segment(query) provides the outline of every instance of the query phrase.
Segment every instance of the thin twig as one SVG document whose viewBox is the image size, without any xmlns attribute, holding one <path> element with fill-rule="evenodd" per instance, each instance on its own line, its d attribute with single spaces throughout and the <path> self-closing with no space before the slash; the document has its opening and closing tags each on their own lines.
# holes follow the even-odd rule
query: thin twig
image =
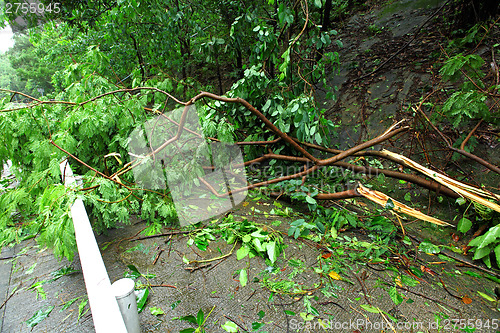
<svg viewBox="0 0 500 333">
<path fill-rule="evenodd" d="M 461 150 L 465 150 L 465 145 L 472 136 L 474 132 L 475 132 L 482 122 L 483 120 L 481 119 L 477 124 L 469 133 L 462 143 L 461 144 L 460 148 Z"/>
<path fill-rule="evenodd" d="M 173 288 L 177 289 L 177 287 L 172 285 L 165 284 L 161 284 L 155 285 L 149 284 L 148 287 L 164 287 Z"/>
<path fill-rule="evenodd" d="M 404 287 L 396 285 L 397 288 L 413 294 L 424 298 L 439 304 L 443 305 L 452 309 L 456 311 L 456 312 L 460 312 L 460 310 L 444 302 L 426 295 L 416 292 Z"/>
<path fill-rule="evenodd" d="M 192 267 L 187 267 L 184 269 L 191 271 L 189 272 L 193 272 L 197 270 L 201 270 L 200 269 L 208 267 L 212 265 L 211 263 L 208 263 L 200 266 Z"/>
<path fill-rule="evenodd" d="M 242 329 L 243 331 L 248 332 L 250 332 L 246 329 L 233 319 L 227 315 L 225 314 L 223 314 L 224 317 L 234 323 Z"/>
<path fill-rule="evenodd" d="M 451 296 L 457 299 L 462 300 L 462 298 L 458 296 L 457 296 L 452 293 L 447 289 L 445 284 L 443 280 L 441 279 L 443 278 L 439 278 L 440 281 L 445 291 Z"/>
<path fill-rule="evenodd" d="M 131 241 L 136 241 L 153 238 L 167 236 L 175 235 L 180 234 L 187 234 L 191 232 L 189 231 L 172 231 L 174 232 L 169 232 L 160 234 L 145 236 L 137 238 L 131 239 Z"/>
<path fill-rule="evenodd" d="M 209 259 L 201 260 L 191 260 L 190 259 L 189 264 L 196 263 L 206 263 L 217 260 L 222 259 L 226 259 L 224 258 L 231 256 L 236 246 L 237 242 L 235 242 L 230 252 L 222 256 L 217 257 Z"/>
<path fill-rule="evenodd" d="M 228 257 L 226 257 L 224 258 L 218 262 L 213 266 L 206 271 L 208 272 L 210 271 L 226 260 Z"/>
<path fill-rule="evenodd" d="M 363 294 L 365 299 L 369 305 L 372 305 L 370 300 L 369 300 L 367 291 L 364 284 L 358 276 L 347 266 L 348 269 L 351 273 L 357 280 L 361 287 L 363 291 Z"/>
<path fill-rule="evenodd" d="M 153 265 L 155 265 L 159 258 L 161 254 L 164 250 L 162 249 L 160 249 L 157 254 L 153 262 Z"/>
<path fill-rule="evenodd" d="M 17 294 L 15 293 L 21 289 L 17 288 L 22 285 L 22 281 L 19 285 L 20 286 L 15 287 L 14 289 L 4 302 L 0 305 L 0 308 L 1 310 L 10 299 L 11 298 L 12 298 L 14 294 Z"/>
</svg>

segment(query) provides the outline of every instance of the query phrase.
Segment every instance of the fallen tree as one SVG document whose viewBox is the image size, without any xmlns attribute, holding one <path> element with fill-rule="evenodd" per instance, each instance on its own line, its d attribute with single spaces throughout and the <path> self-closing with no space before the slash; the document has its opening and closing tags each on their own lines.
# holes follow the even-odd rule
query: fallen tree
<svg viewBox="0 0 500 333">
<path fill-rule="evenodd" d="M 176 213 L 168 190 L 139 187 L 134 181 L 133 171 L 147 159 L 155 160 L 156 156 L 168 147 L 173 147 L 172 155 L 193 154 L 196 148 L 184 142 L 179 143 L 179 138 L 185 133 L 208 142 L 221 142 L 219 138 L 209 137 L 186 126 L 186 120 L 195 103 L 204 100 L 212 101 L 210 108 L 217 109 L 216 102 L 226 105 L 239 104 L 250 112 L 249 116 L 261 123 L 268 134 L 268 140 L 251 140 L 237 141 L 236 145 L 243 147 L 253 146 L 268 152 L 240 163 L 239 167 L 249 167 L 262 162 L 278 161 L 300 164 L 299 171 L 251 183 L 224 191 L 219 191 L 202 175 L 197 175 L 190 180 L 196 179 L 218 198 L 228 197 L 248 190 L 299 179 L 302 186 L 312 174 L 326 168 L 339 168 L 368 176 L 383 175 L 414 184 L 453 198 L 464 197 L 500 213 L 499 196 L 491 192 L 464 184 L 426 168 L 403 156 L 386 151 L 368 150 L 374 146 L 396 138 L 409 129 L 404 120 L 394 124 L 377 137 L 344 151 L 308 142 L 301 141 L 280 129 L 261 112 L 244 99 L 221 96 L 203 91 L 185 103 L 165 91 L 150 87 L 140 87 L 132 89 L 120 89 L 106 92 L 79 102 L 59 100 L 41 100 L 22 94 L 32 100 L 28 105 L 2 109 L 1 114 L 15 114 L 11 119 L 13 125 L 20 113 L 35 120 L 40 130 L 36 143 L 28 139 L 31 147 L 44 147 L 48 144 L 60 151 L 56 155 L 53 150 L 47 151 L 50 158 L 45 162 L 49 168 L 37 175 L 38 179 L 28 176 L 26 186 L 37 187 L 50 174 L 52 183 L 46 180 L 48 186 L 31 200 L 38 200 L 38 219 L 42 216 L 41 224 L 37 224 L 37 234 L 42 231 L 47 220 L 53 218 L 53 206 L 64 196 L 71 198 L 65 190 L 60 189 L 54 193 L 54 188 L 58 188 L 57 171 L 52 170 L 53 163 L 63 158 L 71 158 L 81 165 L 80 173 L 84 175 L 87 186 L 76 193 L 85 193 L 86 202 L 98 208 L 97 212 L 106 214 L 106 207 L 117 207 L 114 214 L 122 214 L 122 221 L 128 216 L 122 210 L 135 207 L 137 202 L 143 202 L 140 210 L 143 217 L 145 198 L 151 199 L 150 195 L 159 197 L 155 204 L 149 204 L 148 214 L 158 215 L 159 210 L 161 217 L 175 217 Z M 170 137 L 161 137 L 161 143 L 154 145 L 149 143 L 149 153 L 139 156 L 129 153 L 131 160 L 125 164 L 123 150 L 119 152 L 103 143 L 106 154 L 97 158 L 103 162 L 104 170 L 92 165 L 92 162 L 79 156 L 77 147 L 68 135 L 75 136 L 80 134 L 81 128 L 72 127 L 71 121 L 81 121 L 73 115 L 88 108 L 95 111 L 107 105 L 103 100 L 116 99 L 119 105 L 127 105 L 125 101 L 136 101 L 142 93 L 162 94 L 166 100 L 181 106 L 178 113 L 178 119 L 173 119 L 160 111 L 136 102 L 133 109 L 127 108 L 133 119 L 145 114 L 157 117 L 148 134 L 159 128 L 158 118 L 169 123 Z M 296 189 L 311 200 L 339 200 L 357 197 L 364 197 L 396 213 L 403 213 L 439 225 L 451 225 L 405 205 L 379 191 L 372 190 L 359 183 L 342 191 L 331 192 L 321 189 L 312 191 L 308 188 Z M 424 174 L 427 178 L 404 172 L 346 162 L 347 158 L 363 158 L 369 156 L 399 164 L 400 168 L 408 167 Z M 27 202 L 18 201 L 6 211 L 11 212 Z M 20 155 L 10 154 L 9 158 L 21 165 Z M 112 156 L 117 162 L 111 173 L 109 160 Z M 29 198 L 25 189 L 20 199 Z M 20 235 L 14 233 L 9 236 L 11 241 Z M 215 169 L 214 165 L 204 165 L 204 169 Z M 320 156 L 314 152 L 319 151 L 331 156 Z M 53 197 L 40 204 L 40 198 Z M 12 94 L 22 93 L 6 90 L 2 90 Z M 3 244 L 10 239 L 4 236 Z M 56 128 L 61 123 L 67 127 Z M 291 195 L 282 191 L 279 195 Z M 118 207 L 122 202 L 128 205 Z M 119 196 L 109 194 L 119 192 Z M 56 118 L 62 115 L 62 121 Z M 286 153 L 274 153 L 278 150 Z M 82 140 L 79 145 L 86 144 Z M 105 223 L 105 227 L 113 226 Z"/>
</svg>

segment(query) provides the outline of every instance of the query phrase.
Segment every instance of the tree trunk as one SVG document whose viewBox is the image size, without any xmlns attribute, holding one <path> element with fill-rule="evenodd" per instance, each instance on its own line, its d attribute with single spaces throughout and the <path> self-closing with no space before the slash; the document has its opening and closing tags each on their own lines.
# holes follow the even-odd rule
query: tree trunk
<svg viewBox="0 0 500 333">
<path fill-rule="evenodd" d="M 331 22 L 330 21 L 330 14 L 332 7 L 332 0 L 326 0 L 325 5 L 323 10 L 323 14 L 321 31 L 323 31 L 324 32 L 329 30 Z"/>
<path fill-rule="evenodd" d="M 136 52 L 136 57 L 137 57 L 141 72 L 142 79 L 142 83 L 146 81 L 146 71 L 144 67 L 144 61 L 142 55 L 138 46 L 136 40 L 132 34 L 130 34 L 131 40 L 132 38 L 134 48 Z"/>
<path fill-rule="evenodd" d="M 238 77 L 238 79 L 242 79 L 244 76 L 242 56 L 242 53 L 240 49 L 238 47 L 236 50 L 236 62 Z"/>
</svg>

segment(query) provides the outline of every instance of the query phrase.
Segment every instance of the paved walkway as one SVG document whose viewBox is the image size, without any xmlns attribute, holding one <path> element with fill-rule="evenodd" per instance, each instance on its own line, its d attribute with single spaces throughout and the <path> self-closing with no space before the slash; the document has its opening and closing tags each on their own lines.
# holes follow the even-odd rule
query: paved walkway
<svg viewBox="0 0 500 333">
<path fill-rule="evenodd" d="M 98 237 L 107 269 L 112 282 L 122 277 L 127 270 L 127 265 L 135 265 L 141 273 L 156 275 L 147 279 L 141 278 L 141 282 L 153 285 L 146 308 L 140 315 L 142 332 L 178 332 L 193 325 L 173 318 L 189 315 L 196 315 L 201 308 L 205 314 L 211 313 L 206 322 L 206 332 L 223 332 L 220 326 L 230 319 L 249 332 L 253 325 L 263 324 L 263 332 L 297 332 L 302 326 L 307 328 L 302 332 L 320 332 L 318 317 L 328 324 L 333 332 L 394 332 L 385 326 L 389 315 L 397 319 L 400 325 L 421 325 L 414 332 L 462 332 L 458 329 L 446 330 L 437 326 L 436 318 L 441 318 L 442 327 L 447 323 L 445 318 L 490 322 L 490 329 L 478 329 L 474 332 L 497 332 L 491 328 L 491 320 L 499 316 L 493 305 L 480 296 L 476 291 L 487 292 L 493 290 L 496 284 L 489 280 L 468 275 L 464 272 L 481 273 L 452 263 L 430 266 L 429 262 L 440 261 L 434 257 L 419 254 L 419 259 L 439 274 L 435 277 L 426 273 L 416 286 L 404 286 L 408 291 L 399 290 L 404 302 L 396 306 L 389 295 L 390 288 L 395 285 L 395 272 L 361 264 L 341 273 L 343 281 L 331 281 L 330 295 L 314 288 L 320 285 L 319 275 L 315 271 L 321 251 L 306 245 L 302 242 L 286 238 L 286 261 L 282 256 L 278 261 L 279 269 L 272 274 L 268 284 L 289 280 L 290 276 L 305 289 L 313 289 L 309 293 L 298 295 L 279 294 L 263 287 L 263 273 L 268 267 L 262 258 L 237 260 L 235 253 L 224 260 L 211 262 L 209 266 L 190 272 L 182 257 L 198 260 L 217 257 L 230 251 L 232 246 L 222 241 L 211 242 L 208 250 L 203 252 L 195 247 L 188 247 L 185 234 L 134 241 L 128 239 L 146 226 L 141 222 L 124 228 L 111 230 L 108 235 Z M 55 259 L 50 250 L 42 249 L 31 239 L 12 249 L 3 249 L 1 257 L 0 264 L 0 333 L 25 332 L 95 332 L 89 311 L 78 321 L 78 308 L 86 293 L 81 271 L 51 282 L 52 272 L 70 266 L 79 271 L 78 258 L 72 263 Z M 48 317 L 32 329 L 25 322 L 37 312 L 50 306 L 55 307 Z M 236 271 L 243 268 L 248 270 L 248 285 L 241 288 Z M 304 321 L 307 301 L 320 315 L 309 321 Z M 364 308 L 370 303 L 384 311 L 384 315 L 371 313 Z M 155 317 L 151 314 L 149 307 L 160 307 L 166 314 Z M 470 297 L 472 304 L 466 304 L 450 294 Z M 305 268 L 294 273 L 293 260 Z M 81 297 L 64 311 L 64 304 L 77 297 Z M 438 285 L 440 277 L 445 282 L 448 292 Z M 37 293 L 35 283 L 45 281 Z M 396 332 L 413 332 L 402 326 Z M 282 228 L 288 228 L 284 222 Z"/>
</svg>

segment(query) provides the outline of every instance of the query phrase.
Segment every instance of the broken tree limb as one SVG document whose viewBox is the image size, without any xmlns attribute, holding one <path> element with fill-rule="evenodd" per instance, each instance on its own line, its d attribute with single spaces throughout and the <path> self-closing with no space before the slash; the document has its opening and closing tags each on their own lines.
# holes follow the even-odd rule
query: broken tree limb
<svg viewBox="0 0 500 333">
<path fill-rule="evenodd" d="M 309 158 L 310 154 L 297 144 L 293 139 L 282 132 L 273 125 L 272 126 L 276 129 L 276 133 L 281 137 L 283 135 L 287 142 L 291 141 L 293 147 L 297 149 L 300 152 L 305 151 L 308 155 L 301 158 L 293 157 L 286 157 L 298 162 L 305 162 L 309 161 L 315 164 L 314 166 L 301 172 L 253 184 L 223 193 L 219 193 L 207 182 L 202 177 L 198 177 L 199 181 L 203 183 L 212 193 L 218 197 L 225 197 L 232 194 L 255 188 L 305 176 L 317 170 L 321 167 L 331 165 L 357 152 L 382 142 L 408 129 L 408 127 L 395 128 L 402 122 L 399 122 L 394 124 L 382 134 L 375 138 L 327 159 L 318 159 L 314 157 L 313 160 Z M 266 125 L 269 120 L 257 110 L 253 109 L 262 117 L 266 120 Z M 245 102 L 253 108 L 249 103 L 241 99 L 237 99 Z M 275 155 L 279 157 L 283 155 Z M 220 96 L 214 95 L 221 98 Z M 170 138 L 167 142 L 171 140 Z"/>
<path fill-rule="evenodd" d="M 396 126 L 402 122 L 398 122 L 392 126 L 381 135 L 375 138 L 358 145 L 343 152 L 325 160 L 320 160 L 318 164 L 321 165 L 330 165 L 347 157 L 352 155 L 352 154 L 380 143 L 385 141 L 398 134 L 409 129 L 410 128 L 406 126 L 396 129 Z"/>
<path fill-rule="evenodd" d="M 190 100 L 188 105 L 192 104 L 198 100 L 205 97 L 224 102 L 233 103 L 237 103 L 241 104 L 250 111 L 265 124 L 268 129 L 280 137 L 286 142 L 290 144 L 291 146 L 313 162 L 317 163 L 319 160 L 312 155 L 294 141 L 291 137 L 284 133 L 280 130 L 269 120 L 259 111 L 247 101 L 239 97 L 235 98 L 229 98 L 217 95 L 207 92 L 202 92 Z"/>
<path fill-rule="evenodd" d="M 393 125 L 382 134 L 375 138 L 326 159 L 319 159 L 315 157 L 308 152 L 290 136 L 280 130 L 259 111 L 246 101 L 240 98 L 228 98 L 205 92 L 202 92 L 186 103 L 178 125 L 177 134 L 173 137 L 167 140 L 151 154 L 153 155 L 161 150 L 171 143 L 177 141 L 183 130 L 185 121 L 189 106 L 193 104 L 196 100 L 206 97 L 225 102 L 235 103 L 239 103 L 243 105 L 265 124 L 268 129 L 273 132 L 281 139 L 288 143 L 297 151 L 303 155 L 303 157 L 280 155 L 272 154 L 272 152 L 252 161 L 247 164 L 271 158 L 305 163 L 312 162 L 314 166 L 301 172 L 253 184 L 223 193 L 218 193 L 202 176 L 197 179 L 202 183 L 217 197 L 223 197 L 246 190 L 300 177 L 305 177 L 309 174 L 324 166 L 332 165 L 341 160 L 367 148 L 387 140 L 392 137 L 408 129 L 408 127 L 403 127 L 397 128 L 401 121 Z M 342 199 L 357 196 L 360 194 L 380 204 L 384 199 L 386 204 L 389 198 L 384 194 L 380 192 L 369 192 L 368 189 L 359 187 L 357 190 L 352 190 L 335 193 L 323 193 L 317 198 Z M 414 210 L 407 206 L 396 201 L 397 207 L 400 211 L 412 216 L 440 225 L 450 225 L 445 222 L 433 218 Z M 369 171 L 365 167 L 363 171 Z"/>
<path fill-rule="evenodd" d="M 458 198 L 459 195 L 446 187 L 435 181 L 426 179 L 412 174 L 408 174 L 396 171 L 390 170 L 380 169 L 367 166 L 359 166 L 344 162 L 338 162 L 333 165 L 350 170 L 357 173 L 364 173 L 368 175 L 373 175 L 384 174 L 384 175 L 392 178 L 404 180 L 428 189 L 436 192 L 437 195 L 442 194 L 452 198 Z"/>
<path fill-rule="evenodd" d="M 453 226 L 448 223 L 422 213 L 399 202 L 393 199 L 381 192 L 369 189 L 360 184 L 359 183 L 356 191 L 366 198 L 386 208 L 388 200 L 392 201 L 394 205 L 391 209 L 392 212 L 403 213 L 431 223 L 443 226 Z"/>
<path fill-rule="evenodd" d="M 362 195 L 355 190 L 357 189 L 349 189 L 349 190 L 333 193 L 319 193 L 314 197 L 315 199 L 324 200 L 336 200 L 347 199 L 357 197 L 361 197 Z"/>
<path fill-rule="evenodd" d="M 476 131 L 483 121 L 482 118 L 476 125 L 469 133 L 465 139 L 463 141 L 460 146 L 461 151 L 462 150 L 465 150 L 465 146 L 468 141 L 472 136 L 475 131 Z"/>
<path fill-rule="evenodd" d="M 496 172 L 496 173 L 500 174 L 500 168 L 477 156 L 464 150 L 460 149 L 451 146 L 447 148 L 449 149 L 460 154 L 469 158 L 484 166 L 492 171 Z"/>
<path fill-rule="evenodd" d="M 460 195 L 469 199 L 498 212 L 500 212 L 500 206 L 486 199 L 492 199 L 500 202 L 500 196 L 491 192 L 465 184 L 442 174 L 436 171 L 431 170 L 401 155 L 385 150 L 383 152 L 395 158 L 400 159 L 401 163 L 422 173 L 447 187 L 454 191 Z"/>
<path fill-rule="evenodd" d="M 247 165 L 268 159 L 279 159 L 303 163 L 307 166 L 312 166 L 294 174 L 275 178 L 234 189 L 225 193 L 219 193 L 202 177 L 197 177 L 216 197 L 225 197 L 231 194 L 251 189 L 301 177 L 304 178 L 324 166 L 335 166 L 350 169 L 356 172 L 364 172 L 368 174 L 376 174 L 380 173 L 409 181 L 443 193 L 452 196 L 454 191 L 461 195 L 465 194 L 456 191 L 454 183 L 448 180 L 444 182 L 437 179 L 430 181 L 413 176 L 393 171 L 353 165 L 342 161 L 346 157 L 370 154 L 389 159 L 408 166 L 409 162 L 401 158 L 401 154 L 396 156 L 382 152 L 370 153 L 363 150 L 383 142 L 407 130 L 409 126 L 400 126 L 402 121 L 394 124 L 382 134 L 370 140 L 344 151 L 336 151 L 325 148 L 320 149 L 335 155 L 324 159 L 319 158 L 311 154 L 305 147 L 318 149 L 316 145 L 299 143 L 296 139 L 283 132 L 277 127 L 262 113 L 245 100 L 241 98 L 230 98 L 206 92 L 202 92 L 186 102 L 182 102 L 165 92 L 157 89 L 137 88 L 133 89 L 122 89 L 105 93 L 87 100 L 81 103 L 69 103 L 78 107 L 103 97 L 117 93 L 131 93 L 143 89 L 163 93 L 185 107 L 178 122 L 171 121 L 174 125 L 172 129 L 172 136 L 145 156 L 136 156 L 136 159 L 128 163 L 120 170 L 110 177 L 102 173 L 79 160 L 61 147 L 57 146 L 50 140 L 52 144 L 98 174 L 126 188 L 130 191 L 136 190 L 121 183 L 119 176 L 140 164 L 144 157 L 153 157 L 171 143 L 175 145 L 184 130 L 189 131 L 185 126 L 188 112 L 197 100 L 208 98 L 227 103 L 237 103 L 242 105 L 264 124 L 268 130 L 274 133 L 278 138 L 268 141 L 259 141 L 248 143 L 266 145 L 276 143 L 280 141 L 285 142 L 301 156 L 292 156 L 273 154 L 270 149 L 270 153 L 243 164 Z M 362 195 L 366 197 L 370 192 L 359 193 L 364 190 L 360 186 L 356 191 L 350 190 L 337 193 L 320 193 L 318 198 L 340 199 Z M 425 220 L 436 222 L 430 218 L 423 216 Z M 439 186 L 451 187 L 451 189 L 445 189 Z M 491 204 L 481 203 L 491 208 Z M 406 209 L 402 203 L 399 208 Z M 449 145 L 449 139 L 444 141 Z M 407 208 L 409 213 L 411 208 Z"/>
<path fill-rule="evenodd" d="M 146 236 L 131 239 L 131 241 L 136 241 L 153 238 L 160 237 L 176 235 L 181 234 L 187 234 L 191 232 L 189 231 L 174 231 L 170 232 L 158 234 Z"/>
<path fill-rule="evenodd" d="M 458 194 L 437 182 L 432 180 L 428 180 L 419 176 L 391 170 L 382 169 L 366 166 L 360 166 L 345 162 L 340 161 L 334 163 L 333 166 L 337 166 L 347 170 L 350 170 L 356 173 L 363 173 L 372 176 L 376 176 L 380 174 L 393 178 L 407 181 L 433 191 L 438 194 L 442 194 L 455 199 L 459 197 Z M 308 158 L 275 154 L 265 154 L 265 155 L 250 161 L 243 163 L 247 166 L 256 163 L 262 162 L 269 159 L 274 159 L 291 161 L 296 162 L 307 162 Z M 383 157 L 387 157 L 387 155 L 381 152 L 377 152 Z M 323 198 L 317 198 L 321 200 Z"/>
</svg>

